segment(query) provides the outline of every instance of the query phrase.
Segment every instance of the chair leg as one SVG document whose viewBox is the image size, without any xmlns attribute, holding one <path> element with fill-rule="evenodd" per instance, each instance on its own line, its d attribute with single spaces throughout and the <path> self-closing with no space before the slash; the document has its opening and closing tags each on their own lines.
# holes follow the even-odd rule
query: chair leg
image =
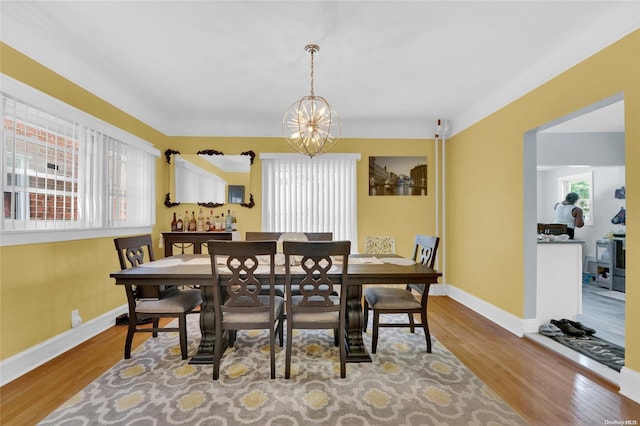
<svg viewBox="0 0 640 426">
<path fill-rule="evenodd" d="M 275 337 L 276 331 L 274 328 L 273 323 L 270 328 L 270 343 L 269 341 L 270 347 L 270 369 L 271 367 L 270 377 L 271 379 L 275 379 Z"/>
<path fill-rule="evenodd" d="M 152 327 L 155 329 L 159 328 L 159 317 L 158 319 L 157 317 L 153 319 Z M 158 336 L 158 332 L 157 330 L 152 332 L 152 336 L 155 338 L 159 337 Z"/>
<path fill-rule="evenodd" d="M 224 333 L 221 327 L 216 327 L 216 333 L 214 347 L 213 377 L 213 380 L 218 380 L 219 376 L 221 358 L 225 348 L 223 348 L 225 340 L 223 335 Z"/>
<path fill-rule="evenodd" d="M 291 370 L 291 362 L 292 340 L 292 330 L 293 332 L 292 322 L 291 318 L 288 318 L 287 323 L 287 337 L 286 341 L 285 370 L 285 379 L 289 379 Z"/>
<path fill-rule="evenodd" d="M 413 315 L 412 313 L 409 313 L 408 316 L 410 327 L 410 332 L 413 333 L 415 332 L 415 327 Z"/>
<path fill-rule="evenodd" d="M 364 298 L 363 311 L 363 333 L 366 333 L 367 329 L 369 313 L 369 305 L 366 299 L 367 298 Z"/>
<path fill-rule="evenodd" d="M 131 351 L 132 341 L 136 328 L 137 320 L 134 314 L 129 316 L 129 321 L 127 334 L 125 342 L 124 355 L 125 360 L 131 358 Z"/>
<path fill-rule="evenodd" d="M 429 329 L 428 325 L 427 316 L 426 312 L 422 312 L 421 317 L 422 324 L 425 335 L 427 347 L 427 353 L 431 353 L 432 351 L 432 346 Z"/>
<path fill-rule="evenodd" d="M 182 314 L 178 319 L 179 323 L 179 335 L 181 352 L 182 360 L 187 359 L 188 356 L 187 351 L 187 326 L 186 328 L 187 321 L 186 314 Z"/>
<path fill-rule="evenodd" d="M 339 347 L 339 343 L 340 337 L 338 328 L 333 330 L 334 340 L 334 345 L 335 347 Z"/>
<path fill-rule="evenodd" d="M 378 311 L 374 309 L 373 312 L 373 326 L 372 347 L 372 353 L 376 354 L 378 340 L 379 324 L 379 311 Z"/>
<path fill-rule="evenodd" d="M 279 318 L 277 327 L 277 331 L 279 338 L 279 347 L 283 348 L 284 344 L 283 330 L 284 326 L 284 313 L 281 313 L 280 317 Z"/>
<path fill-rule="evenodd" d="M 344 325 L 339 328 L 338 337 L 340 341 L 339 347 L 340 355 L 340 370 L 341 378 L 346 378 L 346 352 L 345 333 L 345 329 Z"/>
</svg>

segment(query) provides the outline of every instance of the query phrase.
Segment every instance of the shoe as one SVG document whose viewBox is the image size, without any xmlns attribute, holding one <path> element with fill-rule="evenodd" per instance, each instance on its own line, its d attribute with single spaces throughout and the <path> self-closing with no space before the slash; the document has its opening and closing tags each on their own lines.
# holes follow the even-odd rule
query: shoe
<svg viewBox="0 0 640 426">
<path fill-rule="evenodd" d="M 560 321 L 565 321 L 577 329 L 582 330 L 588 335 L 592 335 L 596 333 L 596 330 L 586 326 L 578 322 L 564 319 Z"/>
<path fill-rule="evenodd" d="M 564 333 L 559 328 L 552 324 L 544 324 L 539 327 L 539 333 L 543 335 L 551 337 L 558 336 L 562 336 Z"/>
<path fill-rule="evenodd" d="M 560 320 L 551 320 L 551 324 L 555 325 L 557 327 L 565 334 L 576 337 L 582 337 L 586 336 L 586 332 L 583 330 L 577 328 L 570 324 L 569 320 L 564 319 Z"/>
</svg>

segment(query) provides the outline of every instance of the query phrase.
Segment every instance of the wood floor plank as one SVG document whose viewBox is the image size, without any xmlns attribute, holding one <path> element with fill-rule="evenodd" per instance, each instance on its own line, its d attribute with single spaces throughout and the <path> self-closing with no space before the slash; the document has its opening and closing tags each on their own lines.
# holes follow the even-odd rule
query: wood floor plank
<svg viewBox="0 0 640 426">
<path fill-rule="evenodd" d="M 588 370 L 545 348 L 527 339 L 519 338 L 448 297 L 431 297 L 429 301 L 429 321 L 432 334 L 502 398 L 532 424 L 545 424 L 580 425 L 601 424 L 614 420 L 637 420 L 640 424 L 640 405 L 620 394 L 618 388 Z"/>
<path fill-rule="evenodd" d="M 618 420 L 634 420 L 640 423 L 640 405 L 621 395 L 617 388 L 584 368 L 527 339 L 519 338 L 448 297 L 440 296 L 429 299 L 429 321 L 432 334 L 498 395 L 532 425 L 601 425 Z M 27 374 L 0 388 L 0 425 L 34 425 L 94 380 L 122 358 L 126 327 L 115 326 Z M 133 346 L 139 345 L 149 335 L 138 333 Z M 381 332 L 379 345 L 384 345 L 384 328 Z"/>
</svg>

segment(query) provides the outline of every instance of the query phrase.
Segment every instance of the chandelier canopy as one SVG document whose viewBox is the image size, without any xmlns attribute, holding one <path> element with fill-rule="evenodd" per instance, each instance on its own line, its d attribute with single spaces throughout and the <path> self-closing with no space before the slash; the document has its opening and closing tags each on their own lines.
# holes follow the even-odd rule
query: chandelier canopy
<svg viewBox="0 0 640 426">
<path fill-rule="evenodd" d="M 291 105 L 285 114 L 283 120 L 283 133 L 289 144 L 296 152 L 312 157 L 328 152 L 336 143 L 340 136 L 340 124 L 338 115 L 325 98 L 314 95 L 314 56 L 319 50 L 319 46 L 310 43 L 304 48 L 311 56 L 311 88 L 310 95 L 305 96 Z"/>
</svg>

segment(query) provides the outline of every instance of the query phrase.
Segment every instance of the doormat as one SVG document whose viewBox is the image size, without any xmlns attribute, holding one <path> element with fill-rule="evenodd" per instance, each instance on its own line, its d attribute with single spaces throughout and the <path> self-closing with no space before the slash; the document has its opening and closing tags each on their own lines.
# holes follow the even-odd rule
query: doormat
<svg viewBox="0 0 640 426">
<path fill-rule="evenodd" d="M 565 335 L 560 336 L 549 336 L 550 338 L 590 358 L 619 372 L 624 365 L 625 355 L 625 349 L 622 347 L 594 336 L 576 337 Z"/>
</svg>

